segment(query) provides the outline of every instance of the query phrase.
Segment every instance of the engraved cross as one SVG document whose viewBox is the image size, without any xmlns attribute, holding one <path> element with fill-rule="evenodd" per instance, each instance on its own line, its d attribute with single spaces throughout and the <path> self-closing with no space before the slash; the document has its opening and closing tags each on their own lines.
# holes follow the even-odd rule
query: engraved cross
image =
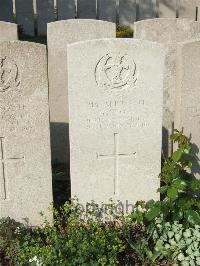
<svg viewBox="0 0 200 266">
<path fill-rule="evenodd" d="M 119 159 L 122 158 L 132 158 L 135 154 L 136 156 L 136 152 L 128 154 L 124 154 L 119 152 L 119 133 L 114 133 L 114 150 L 113 154 L 108 155 L 102 154 L 97 154 L 97 159 L 114 159 L 114 177 L 113 181 L 114 185 L 114 195 L 118 194 L 118 188 L 119 170 Z"/>
<path fill-rule="evenodd" d="M 2 166 L 2 171 L 0 177 L 0 189 L 1 193 L 0 195 L 0 199 L 7 200 L 8 198 L 8 188 L 7 171 L 7 164 L 10 162 L 12 162 L 20 160 L 20 161 L 23 160 L 24 162 L 24 157 L 17 158 L 17 157 L 8 158 L 6 154 L 6 152 L 5 145 L 4 140 L 5 142 L 4 137 L 0 137 L 0 162 Z"/>
</svg>

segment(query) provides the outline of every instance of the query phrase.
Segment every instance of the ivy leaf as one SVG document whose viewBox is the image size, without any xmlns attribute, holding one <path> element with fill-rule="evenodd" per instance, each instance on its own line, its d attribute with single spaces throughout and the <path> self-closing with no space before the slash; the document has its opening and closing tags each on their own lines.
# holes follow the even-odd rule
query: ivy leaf
<svg viewBox="0 0 200 266">
<path fill-rule="evenodd" d="M 196 225 L 200 225 L 200 216 L 198 212 L 193 210 L 187 210 L 185 213 L 187 217 L 188 222 L 191 224 Z"/>
<path fill-rule="evenodd" d="M 176 162 L 180 161 L 181 157 L 182 157 L 182 153 L 183 153 L 182 149 L 178 149 L 177 151 L 173 153 L 172 158 L 172 160 Z"/>
<path fill-rule="evenodd" d="M 163 187 L 157 189 L 157 192 L 160 192 L 162 194 L 166 192 L 168 188 L 167 186 L 163 186 Z"/>
<path fill-rule="evenodd" d="M 175 200 L 178 194 L 178 190 L 177 187 L 170 187 L 167 192 L 167 196 L 172 200 Z"/>
<path fill-rule="evenodd" d="M 145 216 L 148 221 L 151 221 L 158 216 L 159 216 L 159 215 L 161 211 L 161 205 L 158 203 L 156 203 L 153 207 L 149 209 Z"/>
<path fill-rule="evenodd" d="M 153 207 L 155 203 L 155 201 L 153 199 L 147 202 L 145 207 L 148 209 Z"/>
</svg>

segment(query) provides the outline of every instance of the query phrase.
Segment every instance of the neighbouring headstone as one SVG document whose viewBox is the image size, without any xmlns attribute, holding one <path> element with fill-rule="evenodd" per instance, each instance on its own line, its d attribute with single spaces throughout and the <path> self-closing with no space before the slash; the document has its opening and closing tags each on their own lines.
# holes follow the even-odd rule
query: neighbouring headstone
<svg viewBox="0 0 200 266">
<path fill-rule="evenodd" d="M 158 0 L 158 17 L 161 18 L 176 18 L 177 4 L 177 0 Z"/>
<path fill-rule="evenodd" d="M 51 168 L 50 149 L 49 126 L 48 95 L 47 65 L 46 50 L 45 45 L 16 41 L 14 42 L 0 42 L 0 68 L 1 72 L 0 83 L 0 217 L 10 217 L 18 221 L 23 222 L 28 221 L 30 225 L 39 225 L 43 219 L 39 213 L 41 210 L 47 218 L 52 219 L 48 209 L 52 201 L 52 187 Z"/>
<path fill-rule="evenodd" d="M 37 0 L 36 5 L 37 3 L 37 19 L 38 35 L 41 36 L 45 36 L 47 33 L 47 23 L 54 21 L 54 0 Z"/>
<path fill-rule="evenodd" d="M 151 18 L 155 18 L 156 16 L 156 0 L 139 0 L 139 20 L 142 20 Z"/>
<path fill-rule="evenodd" d="M 77 0 L 77 12 L 78 18 L 85 19 L 96 19 L 96 0 Z"/>
<path fill-rule="evenodd" d="M 86 40 L 104 38 L 115 37 L 116 33 L 116 26 L 114 23 L 95 20 L 80 20 L 75 20 L 60 21 L 48 24 L 48 62 L 49 82 L 50 110 L 51 132 L 51 136 L 52 158 L 54 162 L 69 164 L 69 134 L 68 129 L 69 125 L 68 104 L 68 97 L 67 68 L 67 44 Z"/>
<path fill-rule="evenodd" d="M 134 23 L 136 20 L 136 0 L 120 0 L 119 3 L 119 24 L 124 25 L 131 26 L 133 28 Z"/>
<path fill-rule="evenodd" d="M 192 20 L 184 19 L 166 19 L 154 19 L 135 23 L 135 38 L 158 42 L 165 44 L 167 51 L 166 65 L 165 69 L 164 86 L 164 95 L 163 118 L 163 151 L 165 156 L 170 155 L 172 151 L 171 142 L 169 138 L 173 130 L 175 106 L 176 67 L 176 55 L 177 43 L 189 40 L 193 38 L 200 38 L 200 23 L 196 22 Z"/>
<path fill-rule="evenodd" d="M 98 16 L 100 20 L 103 20 L 112 22 L 116 22 L 116 18 L 117 12 L 116 8 L 117 8 L 116 4 L 116 0 L 99 0 L 98 3 Z"/>
<path fill-rule="evenodd" d="M 0 41 L 11 41 L 18 40 L 18 29 L 17 24 L 15 24 L 13 23 L 0 21 Z"/>
<path fill-rule="evenodd" d="M 58 19 L 59 20 L 74 19 L 75 17 L 75 0 L 57 0 Z"/>
<path fill-rule="evenodd" d="M 11 0 L 0 0 L 0 20 L 3 21 L 9 22 L 13 22 L 13 1 Z"/>
<path fill-rule="evenodd" d="M 179 18 L 187 18 L 195 20 L 197 20 L 197 7 L 200 6 L 200 0 L 179 0 L 178 3 L 178 14 Z"/>
<path fill-rule="evenodd" d="M 193 143 L 193 151 L 197 158 L 194 160 L 193 165 L 192 171 L 196 176 L 200 178 L 200 114 L 200 92 L 199 88 L 200 80 L 200 38 L 199 40 L 186 42 L 182 43 L 178 46 L 177 59 L 177 90 L 176 105 L 175 124 L 175 128 L 181 129 L 182 127 L 184 130 L 184 134 L 191 138 L 191 142 Z"/>
<path fill-rule="evenodd" d="M 15 0 L 16 14 L 16 21 L 20 28 L 20 30 L 24 35 L 33 36 L 34 36 L 34 22 L 33 5 L 33 1 L 31 0 Z"/>
<path fill-rule="evenodd" d="M 68 70 L 70 125 L 70 164 L 72 197 L 77 196 L 82 204 L 93 200 L 97 203 L 108 202 L 111 197 L 114 201 L 119 199 L 123 204 L 134 203 L 139 200 L 159 199 L 156 189 L 159 185 L 158 175 L 161 167 L 161 142 L 162 120 L 163 76 L 165 53 L 162 45 L 142 40 L 124 39 L 102 39 L 73 44 L 68 46 Z"/>
</svg>

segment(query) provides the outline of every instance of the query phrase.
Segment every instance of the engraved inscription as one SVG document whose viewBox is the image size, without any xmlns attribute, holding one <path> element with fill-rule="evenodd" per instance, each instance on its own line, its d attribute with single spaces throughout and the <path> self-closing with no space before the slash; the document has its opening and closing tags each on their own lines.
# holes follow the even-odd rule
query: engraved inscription
<svg viewBox="0 0 200 266">
<path fill-rule="evenodd" d="M 85 127 L 88 129 L 100 129 L 111 128 L 114 130 L 118 130 L 122 128 L 145 128 L 149 126 L 146 120 L 146 116 L 138 115 L 143 112 L 138 112 L 140 111 L 135 112 L 135 110 L 131 110 L 127 104 L 122 98 L 117 100 L 112 100 L 102 101 L 92 100 L 87 103 L 86 110 L 89 107 L 88 115 L 85 121 Z M 134 103 L 138 106 L 139 110 L 143 109 L 146 105 L 144 99 L 139 100 Z"/>
<path fill-rule="evenodd" d="M 119 133 L 114 133 L 114 150 L 113 154 L 108 155 L 102 154 L 98 154 L 97 152 L 97 159 L 114 159 L 114 172 L 113 185 L 114 183 L 113 191 L 114 195 L 118 194 L 118 189 L 119 171 L 119 159 L 122 158 L 131 158 L 136 155 L 136 152 L 128 154 L 123 154 L 119 152 Z"/>
<path fill-rule="evenodd" d="M 0 162 L 2 166 L 2 169 L 0 177 L 0 193 L 1 191 L 0 198 L 2 200 L 7 200 L 8 198 L 8 188 L 7 171 L 7 164 L 10 162 L 20 161 L 23 160 L 24 162 L 24 157 L 18 157 L 20 158 L 14 157 L 10 157 L 12 158 L 7 157 L 6 153 L 5 144 L 5 139 L 4 137 L 0 137 Z"/>
<path fill-rule="evenodd" d="M 136 67 L 136 65 L 134 61 L 130 59 L 130 58 L 127 54 L 123 55 L 113 55 L 107 54 L 101 58 L 97 64 L 95 70 L 95 76 L 96 82 L 99 87 L 109 91 L 119 91 L 130 88 L 134 88 L 137 80 Z"/>
<path fill-rule="evenodd" d="M 194 106 L 196 107 L 186 107 L 187 114 L 188 113 L 189 113 L 191 117 L 200 117 L 200 107 L 198 106 Z"/>
<path fill-rule="evenodd" d="M 12 60 L 6 56 L 0 59 L 0 92 L 5 92 L 9 90 L 10 89 L 17 88 L 20 84 L 19 78 L 18 67 L 16 63 Z"/>
</svg>

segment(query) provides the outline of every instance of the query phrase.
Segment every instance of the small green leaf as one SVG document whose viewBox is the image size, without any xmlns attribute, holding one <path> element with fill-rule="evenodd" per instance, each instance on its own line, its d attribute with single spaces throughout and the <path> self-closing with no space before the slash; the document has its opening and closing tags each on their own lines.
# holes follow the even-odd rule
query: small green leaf
<svg viewBox="0 0 200 266">
<path fill-rule="evenodd" d="M 159 215 L 161 211 L 161 206 L 157 204 L 150 209 L 149 210 L 146 214 L 146 219 L 149 221 L 151 221 L 158 216 L 159 216 Z"/>
<path fill-rule="evenodd" d="M 198 212 L 193 210 L 188 210 L 185 212 L 188 222 L 194 225 L 200 225 L 200 216 Z"/>
<path fill-rule="evenodd" d="M 178 194 L 178 189 L 175 187 L 170 187 L 167 192 L 167 196 L 172 200 L 176 199 L 176 198 Z"/>
<path fill-rule="evenodd" d="M 182 149 L 179 149 L 175 152 L 174 153 L 172 156 L 172 160 L 176 162 L 180 161 L 180 160 L 182 156 L 182 152 L 183 154 Z"/>
</svg>

